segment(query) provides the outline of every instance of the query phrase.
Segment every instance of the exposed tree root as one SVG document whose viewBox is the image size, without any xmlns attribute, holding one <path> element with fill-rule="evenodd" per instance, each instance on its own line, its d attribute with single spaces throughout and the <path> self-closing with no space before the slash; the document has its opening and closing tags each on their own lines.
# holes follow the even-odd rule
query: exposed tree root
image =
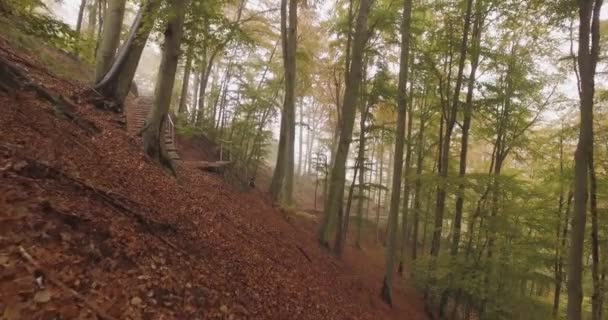
<svg viewBox="0 0 608 320">
<path fill-rule="evenodd" d="M 0 58 L 0 90 L 8 94 L 18 89 L 30 91 L 34 92 L 38 97 L 51 103 L 56 113 L 70 120 L 80 128 L 90 134 L 95 134 L 101 131 L 94 123 L 78 116 L 75 111 L 78 107 L 73 103 L 69 101 L 61 95 L 56 96 L 41 85 L 35 83 L 30 80 L 21 69 L 1 57 Z"/>
<path fill-rule="evenodd" d="M 37 262 L 31 254 L 29 254 L 23 246 L 19 246 L 20 255 L 25 261 L 29 263 L 33 270 L 33 271 L 38 273 L 43 274 L 45 279 L 54 285 L 69 293 L 76 298 L 81 301 L 84 305 L 90 309 L 95 312 L 100 319 L 109 320 L 118 320 L 102 310 L 96 305 L 92 303 L 87 299 L 75 290 L 70 287 L 61 281 L 52 274 L 47 271 L 49 270 L 44 270 L 41 265 Z"/>
</svg>

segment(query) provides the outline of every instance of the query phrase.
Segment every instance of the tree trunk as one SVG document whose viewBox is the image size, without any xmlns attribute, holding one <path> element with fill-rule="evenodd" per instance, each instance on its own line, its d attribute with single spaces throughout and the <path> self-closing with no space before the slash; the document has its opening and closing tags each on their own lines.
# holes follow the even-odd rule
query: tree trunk
<svg viewBox="0 0 608 320">
<path fill-rule="evenodd" d="M 302 170 L 303 164 L 303 154 L 304 156 L 303 148 L 304 144 L 303 143 L 303 138 L 304 118 L 303 116 L 304 112 L 303 99 L 300 99 L 299 116 L 299 136 L 298 161 L 297 174 L 300 178 L 303 174 Z"/>
<path fill-rule="evenodd" d="M 594 166 L 593 151 L 593 145 L 591 148 L 589 160 L 589 178 L 590 182 L 589 186 L 590 200 L 591 226 L 591 243 L 592 265 L 592 280 L 593 290 L 591 299 L 592 305 L 592 320 L 602 320 L 601 315 L 602 311 L 601 309 L 603 298 L 603 290 L 602 281 L 600 278 L 600 266 L 599 239 L 599 229 L 597 195 L 597 180 Z"/>
<path fill-rule="evenodd" d="M 352 203 L 352 199 L 354 194 L 354 190 L 358 175 L 359 171 L 359 167 L 358 160 L 356 160 L 354 168 L 353 177 L 349 189 L 346 206 L 343 217 L 344 219 L 343 223 L 339 224 L 337 232 L 336 232 L 334 248 L 335 255 L 338 257 L 342 257 L 343 250 L 347 240 L 347 236 L 350 217 L 350 212 Z"/>
<path fill-rule="evenodd" d="M 360 85 L 362 77 L 362 67 L 364 50 L 367 39 L 367 19 L 371 4 L 370 0 L 361 0 L 357 20 L 356 30 L 353 40 L 353 45 L 351 65 L 346 83 L 342 108 L 342 121 L 338 146 L 335 157 L 335 161 L 331 170 L 329 191 L 327 205 L 324 211 L 324 215 L 319 234 L 319 241 L 324 247 L 328 245 L 329 234 L 333 228 L 336 217 L 342 205 L 344 190 L 346 166 L 346 162 L 351 141 L 355 117 L 355 110 L 359 96 Z"/>
<path fill-rule="evenodd" d="M 588 199 L 588 170 L 593 154 L 593 109 L 595 89 L 595 76 L 600 44 L 600 12 L 603 0 L 589 0 L 587 1 L 579 1 L 579 35 L 578 66 L 580 74 L 580 124 L 579 139 L 575 155 L 574 184 L 574 206 L 569 256 L 568 297 L 567 314 L 569 320 L 580 320 L 582 316 L 582 301 L 583 297 L 582 278 L 583 258 L 587 203 Z"/>
<path fill-rule="evenodd" d="M 125 9 L 126 0 L 110 0 L 109 5 L 104 18 L 105 22 L 105 26 L 103 29 L 103 34 L 100 40 L 98 50 L 96 57 L 95 78 L 95 83 L 99 82 L 104 76 L 111 66 L 118 47 L 120 43 L 120 35 L 122 27 Z"/>
<path fill-rule="evenodd" d="M 160 0 L 148 0 L 140 9 L 131 28 L 129 35 L 110 69 L 105 75 L 102 80 L 95 85 L 96 89 L 106 97 L 113 100 L 119 106 L 123 105 L 132 84 L 142 53 L 155 21 L 162 1 Z"/>
<path fill-rule="evenodd" d="M 358 230 L 355 244 L 357 248 L 361 249 L 361 233 L 363 218 L 363 200 L 364 196 L 365 170 L 365 159 L 366 137 L 366 124 L 367 118 L 369 111 L 370 106 L 368 102 L 364 108 L 362 103 L 361 105 L 360 126 L 359 142 L 359 146 L 357 156 L 359 169 L 360 173 L 358 179 L 359 179 L 358 184 L 357 209 L 357 224 Z"/>
<path fill-rule="evenodd" d="M 413 212 L 414 210 L 413 225 L 413 232 L 412 236 L 413 240 L 412 251 L 412 261 L 417 259 L 418 246 L 419 230 L 419 224 L 421 205 L 421 193 L 422 183 L 421 179 L 423 167 L 424 159 L 424 149 L 423 151 L 424 144 L 425 120 L 425 116 L 421 114 L 420 119 L 420 126 L 418 134 L 417 151 L 416 173 L 416 177 L 414 189 Z"/>
<path fill-rule="evenodd" d="M 451 109 L 446 110 L 447 117 L 446 122 L 446 127 L 441 147 L 441 154 L 439 164 L 439 176 L 442 181 L 446 180 L 448 176 L 449 164 L 449 151 L 451 143 L 451 138 L 455 122 L 461 86 L 462 84 L 464 67 L 466 59 L 467 46 L 472 10 L 472 4 L 473 0 L 467 0 L 467 3 L 462 40 L 460 46 L 460 52 L 458 70 Z M 445 208 L 446 191 L 445 188 L 440 186 L 437 192 L 437 198 L 435 214 L 435 229 L 433 233 L 433 237 L 431 251 L 431 255 L 437 257 L 440 249 L 442 228 L 443 224 L 443 216 Z M 449 87 L 449 83 L 446 85 Z"/>
<path fill-rule="evenodd" d="M 200 82 L 200 75 L 197 71 L 195 66 L 193 66 L 193 71 L 190 73 L 194 72 L 194 78 L 193 89 L 191 95 L 191 99 L 193 106 L 191 113 L 190 112 L 189 117 L 188 121 L 191 123 L 195 123 L 196 119 L 195 117 L 196 115 L 197 108 L 198 94 Z"/>
<path fill-rule="evenodd" d="M 454 228 L 451 251 L 452 256 L 456 256 L 458 252 L 461 235 L 461 229 L 464 200 L 465 186 L 464 179 L 466 176 L 469 134 L 472 117 L 473 99 L 474 86 L 476 79 L 476 72 L 478 67 L 480 52 L 479 48 L 481 39 L 481 26 L 483 22 L 481 17 L 481 13 L 479 9 L 481 1 L 477 0 L 477 5 L 476 16 L 473 29 L 472 40 L 472 46 L 471 69 L 468 79 L 466 101 L 464 107 L 464 117 L 462 127 L 461 146 L 459 166 L 459 176 L 460 182 L 458 186 L 458 192 L 456 198 L 454 224 Z"/>
<path fill-rule="evenodd" d="M 173 165 L 167 155 L 163 136 L 165 121 L 167 117 L 170 106 L 171 99 L 180 52 L 180 47 L 182 39 L 185 13 L 190 0 L 173 0 L 169 9 L 174 13 L 170 18 L 164 32 L 165 41 L 164 42 L 162 58 L 158 73 L 159 77 L 157 81 L 153 108 L 142 131 L 142 135 L 145 152 L 149 157 L 174 173 Z"/>
<path fill-rule="evenodd" d="M 401 276 L 403 274 L 404 262 L 406 249 L 409 238 L 410 227 L 408 224 L 408 220 L 410 213 L 410 192 L 411 186 L 410 175 L 412 151 L 412 143 L 411 143 L 413 119 L 414 93 L 414 85 L 413 74 L 410 81 L 409 103 L 407 105 L 407 136 L 406 141 L 407 145 L 406 149 L 403 191 L 403 204 L 401 239 L 401 246 L 399 254 L 399 259 L 398 272 Z"/>
<path fill-rule="evenodd" d="M 178 114 L 183 114 L 187 112 L 188 93 L 190 82 L 190 76 L 192 68 L 192 64 L 194 45 L 189 45 L 184 69 L 184 73 L 179 105 L 178 110 Z"/>
<path fill-rule="evenodd" d="M 379 163 L 380 161 L 379 169 L 377 173 L 378 177 L 377 182 L 379 186 L 378 190 L 377 199 L 376 222 L 375 225 L 376 229 L 375 236 L 376 243 L 380 242 L 380 226 L 379 224 L 382 201 L 383 178 L 384 170 L 384 147 L 383 143 L 384 137 L 384 124 L 382 128 L 382 133 L 380 142 L 378 146 L 379 152 Z"/>
<path fill-rule="evenodd" d="M 76 26 L 76 33 L 80 35 L 82 31 L 82 26 L 84 14 L 87 2 L 87 0 L 81 0 L 81 3 L 79 9 Z"/>
<path fill-rule="evenodd" d="M 96 33 L 96 27 L 98 23 L 97 19 L 98 13 L 97 14 L 99 4 L 98 3 L 102 0 L 94 0 L 89 4 L 88 9 L 88 19 L 87 34 L 87 38 L 92 40 L 95 39 Z"/>
<path fill-rule="evenodd" d="M 410 31 L 412 4 L 412 0 L 404 0 L 403 7 L 403 17 L 401 29 L 401 48 L 397 103 L 398 112 L 393 165 L 392 189 L 388 222 L 389 227 L 388 236 L 389 240 L 386 258 L 385 271 L 383 285 L 381 291 L 381 297 L 385 303 L 392 305 L 392 283 L 394 271 L 394 263 L 397 247 L 398 220 L 401 185 L 401 181 L 403 169 L 404 143 L 407 107 L 407 88 L 409 68 Z"/>
<path fill-rule="evenodd" d="M 274 201 L 280 200 L 285 204 L 292 205 L 293 182 L 295 127 L 295 99 L 296 63 L 295 59 L 297 44 L 297 0 L 289 0 L 289 18 L 287 12 L 287 0 L 282 0 L 281 5 L 281 25 L 282 43 L 285 78 L 285 93 L 281 119 L 281 129 L 277 159 L 275 169 L 271 183 L 270 191 Z"/>
</svg>

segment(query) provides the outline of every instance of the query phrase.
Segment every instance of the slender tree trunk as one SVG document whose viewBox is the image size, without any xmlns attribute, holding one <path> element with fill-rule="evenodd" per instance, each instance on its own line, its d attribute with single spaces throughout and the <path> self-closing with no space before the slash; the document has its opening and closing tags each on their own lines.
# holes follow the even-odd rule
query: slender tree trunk
<svg viewBox="0 0 608 320">
<path fill-rule="evenodd" d="M 595 78 L 596 66 L 599 54 L 600 26 L 600 12 L 603 0 L 589 0 L 587 1 L 579 1 L 579 35 L 578 66 L 580 74 L 580 124 L 579 139 L 575 155 L 574 184 L 574 206 L 569 256 L 568 297 L 567 315 L 569 320 L 580 320 L 582 316 L 582 301 L 583 297 L 582 282 L 582 260 L 583 256 L 586 218 L 586 212 L 588 197 L 588 170 L 593 154 L 593 109 L 595 89 Z"/>
<path fill-rule="evenodd" d="M 282 0 L 281 5 L 281 24 L 283 55 L 285 74 L 285 94 L 281 120 L 281 129 L 278 154 L 275 169 L 271 183 L 270 193 L 275 201 L 280 199 L 284 204 L 291 205 L 293 201 L 294 155 L 295 131 L 295 103 L 296 65 L 297 35 L 297 0 L 289 0 L 289 17 L 287 17 L 287 0 Z M 289 29 L 287 25 L 289 19 Z"/>
<path fill-rule="evenodd" d="M 192 63 L 194 50 L 194 46 L 192 43 L 188 48 L 185 65 L 182 88 L 178 110 L 178 114 L 184 114 L 187 110 L 188 93 L 190 82 L 190 76 L 192 67 Z"/>
<path fill-rule="evenodd" d="M 166 120 L 170 106 L 171 99 L 180 52 L 180 45 L 182 40 L 185 12 L 190 0 L 174 0 L 171 4 L 170 8 L 173 13 L 168 22 L 164 34 L 164 42 L 163 53 L 159 70 L 159 78 L 156 85 L 154 103 L 153 108 L 142 131 L 142 135 L 145 152 L 149 157 L 174 173 L 173 165 L 167 155 L 163 136 Z"/>
<path fill-rule="evenodd" d="M 347 236 L 350 217 L 350 213 L 354 191 L 355 185 L 357 180 L 357 176 L 361 176 L 359 173 L 359 165 L 357 159 L 353 171 L 353 178 L 350 185 L 347 200 L 346 207 L 344 211 L 344 221 L 338 229 L 338 232 L 336 232 L 334 250 L 336 256 L 341 257 L 347 240 Z"/>
<path fill-rule="evenodd" d="M 98 0 L 97 3 L 98 8 L 97 9 L 97 20 L 98 22 L 96 26 L 97 27 L 95 40 L 96 39 L 97 39 L 95 51 L 95 57 L 97 57 L 98 51 L 100 45 L 105 18 L 105 17 L 107 10 L 107 2 L 110 0 Z"/>
<path fill-rule="evenodd" d="M 315 120 L 312 130 L 309 130 L 307 136 L 307 162 L 306 170 L 309 174 L 313 172 L 312 159 L 313 145 L 316 138 L 315 132 L 317 129 L 317 125 Z"/>
<path fill-rule="evenodd" d="M 205 98 L 208 81 L 211 71 L 210 64 L 207 63 L 207 49 L 205 44 L 202 50 L 203 53 L 201 63 L 201 68 L 202 70 L 200 76 L 199 89 L 196 112 L 196 116 L 195 125 L 200 128 L 203 125 L 205 116 Z"/>
<path fill-rule="evenodd" d="M 563 282 L 563 267 L 564 253 L 563 253 L 566 249 L 567 242 L 568 228 L 570 221 L 570 217 L 571 205 L 573 196 L 572 189 L 568 194 L 566 205 L 564 212 L 563 227 L 563 231 L 559 229 L 557 230 L 558 234 L 558 239 L 561 239 L 559 246 L 560 246 L 555 269 L 555 282 L 554 297 L 553 308 L 552 312 L 555 319 L 559 316 L 559 311 L 560 299 Z"/>
<path fill-rule="evenodd" d="M 384 124 L 382 130 L 381 140 L 378 146 L 379 152 L 379 158 L 380 164 L 379 169 L 377 175 L 378 177 L 377 182 L 379 187 L 378 189 L 377 200 L 376 221 L 375 225 L 376 229 L 375 236 L 376 243 L 380 242 L 380 225 L 379 221 L 382 203 L 383 178 L 384 172 L 384 146 L 383 142 L 384 138 Z"/>
<path fill-rule="evenodd" d="M 391 195 L 389 215 L 388 248 L 386 255 L 385 273 L 381 293 L 381 297 L 385 303 L 392 305 L 392 283 L 394 272 L 394 262 L 397 248 L 398 220 L 401 185 L 401 181 L 403 170 L 404 142 L 407 111 L 407 88 L 409 68 L 410 35 L 410 31 L 412 4 L 412 0 L 404 0 L 403 5 L 403 17 L 401 29 L 401 43 L 400 66 L 398 86 L 397 106 L 398 110 L 397 125 L 393 166 L 392 191 Z"/>
<path fill-rule="evenodd" d="M 359 139 L 359 145 L 357 157 L 358 161 L 359 171 L 360 171 L 358 185 L 357 208 L 357 224 L 358 230 L 356 240 L 356 247 L 360 249 L 361 247 L 361 232 L 363 216 L 363 209 L 365 173 L 365 159 L 366 137 L 366 124 L 367 118 L 369 111 L 369 104 L 366 104 L 366 108 L 361 104 L 360 128 Z"/>
<path fill-rule="evenodd" d="M 196 71 L 196 66 L 193 66 L 193 70 L 194 76 L 193 90 L 191 94 L 192 107 L 192 111 L 189 115 L 189 120 L 188 118 L 189 123 L 194 124 L 196 121 L 196 116 L 199 86 L 200 84 L 200 73 Z"/>
<path fill-rule="evenodd" d="M 417 152 L 416 175 L 414 190 L 414 200 L 413 209 L 414 213 L 413 222 L 413 232 L 412 239 L 413 237 L 412 254 L 412 261 L 417 259 L 419 231 L 419 223 L 421 207 L 421 191 L 422 183 L 421 178 L 423 169 L 424 157 L 424 147 L 425 119 L 424 115 L 420 115 L 420 128 L 418 133 Z"/>
<path fill-rule="evenodd" d="M 458 71 L 454 93 L 453 104 L 450 110 L 446 110 L 447 115 L 445 132 L 441 147 L 441 155 L 439 163 L 439 176 L 444 182 L 448 178 L 449 162 L 449 151 L 451 143 L 451 138 L 456 118 L 456 114 L 461 87 L 463 79 L 463 73 L 465 64 L 468 38 L 472 9 L 472 4 L 473 0 L 467 0 L 467 4 L 464 25 L 464 30 L 460 47 L 460 53 Z M 433 238 L 431 251 L 431 255 L 437 257 L 440 249 L 442 228 L 443 224 L 443 215 L 445 208 L 446 191 L 444 187 L 438 187 L 435 215 L 435 229 L 433 233 Z M 449 87 L 449 83 L 446 85 Z"/>
<path fill-rule="evenodd" d="M 411 185 L 410 176 L 411 172 L 412 142 L 411 140 L 412 136 L 413 116 L 414 96 L 414 85 L 413 74 L 410 81 L 409 103 L 407 105 L 407 136 L 406 141 L 407 145 L 406 149 L 404 178 L 403 189 L 403 205 L 401 239 L 401 248 L 399 254 L 399 259 L 398 272 L 401 276 L 403 273 L 404 263 L 407 245 L 410 233 L 410 226 L 408 223 L 410 212 L 410 193 Z"/>
<path fill-rule="evenodd" d="M 593 290 L 591 299 L 592 305 L 592 320 L 602 320 L 601 315 L 602 311 L 601 309 L 603 298 L 603 290 L 602 281 L 600 278 L 600 264 L 601 266 L 599 247 L 599 229 L 597 195 L 597 180 L 594 166 L 593 151 L 593 145 L 591 148 L 589 160 L 589 183 L 590 202 L 591 224 L 591 243 L 592 265 L 592 280 Z"/>
<path fill-rule="evenodd" d="M 122 27 L 125 9 L 126 0 L 110 0 L 109 6 L 105 19 L 105 26 L 103 29 L 103 34 L 100 40 L 98 51 L 96 57 L 95 80 L 96 83 L 102 79 L 111 66 L 118 47 L 120 43 L 120 35 Z"/>
<path fill-rule="evenodd" d="M 118 105 L 123 105 L 132 84 L 142 53 L 155 21 L 162 1 L 160 0 L 147 0 L 140 9 L 131 28 L 129 35 L 110 69 L 105 75 L 102 80 L 95 85 L 96 89 L 106 97 L 111 99 Z"/>
<path fill-rule="evenodd" d="M 351 141 L 355 117 L 355 110 L 359 96 L 360 85 L 362 78 L 362 67 L 365 44 L 367 43 L 367 20 L 371 4 L 371 0 L 361 0 L 360 2 L 355 33 L 353 40 L 353 46 L 351 64 L 349 75 L 346 79 L 346 84 L 342 108 L 342 121 L 338 146 L 330 176 L 331 181 L 329 187 L 327 205 L 324 211 L 323 219 L 319 233 L 319 241 L 323 246 L 328 246 L 329 235 L 333 228 L 339 211 L 342 205 L 344 190 L 346 167 L 346 162 Z"/>
<path fill-rule="evenodd" d="M 98 12 L 97 14 L 98 7 L 98 3 L 102 0 L 92 0 L 88 6 L 88 16 L 87 37 L 89 39 L 95 39 L 96 33 L 96 27 L 98 22 L 97 20 Z"/>
<path fill-rule="evenodd" d="M 79 9 L 76 26 L 76 33 L 80 35 L 82 31 L 82 27 L 85 9 L 86 9 L 87 0 L 81 0 L 81 3 Z"/>
<path fill-rule="evenodd" d="M 303 116 L 304 112 L 303 99 L 300 99 L 299 118 L 299 136 L 298 161 L 297 174 L 300 178 L 303 174 L 302 170 L 303 164 L 303 154 L 304 156 L 303 148 L 304 144 L 303 143 L 303 138 L 304 118 Z"/>
<path fill-rule="evenodd" d="M 439 177 L 441 182 L 437 189 L 437 196 L 435 214 L 435 226 L 431 248 L 431 255 L 437 259 L 440 249 L 446 198 L 447 194 L 445 186 L 443 184 L 447 181 L 449 169 L 449 157 L 452 135 L 456 119 L 461 88 L 463 80 L 463 73 L 466 60 L 467 46 L 471 21 L 472 9 L 473 0 L 467 0 L 465 18 L 462 38 L 459 50 L 459 58 L 458 71 L 454 90 L 453 94 L 452 105 L 444 108 L 444 112 L 446 119 L 446 128 L 444 137 L 442 142 L 439 165 Z M 444 292 L 441 296 L 439 307 L 439 313 L 440 317 L 445 317 L 445 308 L 447 301 L 447 293 Z M 446 84 L 448 94 L 449 92 L 450 82 L 448 81 Z M 450 105 L 449 101 L 445 104 Z"/>
<path fill-rule="evenodd" d="M 458 186 L 458 191 L 456 199 L 455 215 L 454 220 L 454 228 L 451 252 L 452 256 L 456 256 L 460 245 L 462 217 L 463 212 L 465 187 L 464 179 L 466 175 L 467 167 L 468 144 L 469 138 L 469 132 L 472 118 L 473 98 L 474 85 L 476 80 L 476 72 L 478 67 L 480 51 L 479 48 L 481 37 L 481 28 L 482 20 L 480 10 L 476 10 L 476 18 L 474 24 L 472 38 L 472 48 L 471 67 L 468 82 L 466 101 L 464 107 L 464 117 L 462 127 L 461 146 L 459 166 L 459 174 L 460 182 Z M 481 1 L 478 0 L 477 7 L 479 8 Z"/>
</svg>

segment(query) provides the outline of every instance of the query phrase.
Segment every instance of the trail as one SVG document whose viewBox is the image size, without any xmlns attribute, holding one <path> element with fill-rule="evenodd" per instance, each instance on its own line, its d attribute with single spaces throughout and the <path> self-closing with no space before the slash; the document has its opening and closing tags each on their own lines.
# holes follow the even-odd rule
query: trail
<svg viewBox="0 0 608 320">
<path fill-rule="evenodd" d="M 52 76 L 34 57 L 14 52 L 5 40 L 0 39 L 0 55 L 27 71 L 33 81 L 74 102 L 79 107 L 74 112 L 76 117 L 85 119 L 99 129 L 98 133 L 87 132 L 75 123 L 58 115 L 55 107 L 26 91 L 0 92 L 0 287 L 0 314 L 9 319 L 97 319 L 397 319 L 396 312 L 378 303 L 376 288 L 368 286 L 367 280 L 358 280 L 357 269 L 334 258 L 327 252 L 318 247 L 310 230 L 288 219 L 279 211 L 271 207 L 265 193 L 258 190 L 238 192 L 215 174 L 204 172 L 185 161 L 178 163 L 178 179 L 169 176 L 148 160 L 142 152 L 140 139 L 128 129 L 121 115 L 99 110 L 86 103 L 86 85 Z M 416 309 L 400 310 L 399 318 L 426 319 Z M 190 149 L 185 149 L 181 157 L 189 160 L 207 160 Z"/>
</svg>

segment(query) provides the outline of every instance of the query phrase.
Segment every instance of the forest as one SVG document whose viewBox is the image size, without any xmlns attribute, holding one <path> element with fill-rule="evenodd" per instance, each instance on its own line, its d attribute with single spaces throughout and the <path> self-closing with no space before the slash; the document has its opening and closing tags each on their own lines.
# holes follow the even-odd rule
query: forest
<svg viewBox="0 0 608 320">
<path fill-rule="evenodd" d="M 138 134 L 145 155 L 170 176 L 180 179 L 172 148 L 165 139 L 166 131 L 178 136 L 203 137 L 221 147 L 220 161 L 229 156 L 230 170 L 243 189 L 255 187 L 267 192 L 275 206 L 286 212 L 296 212 L 306 206 L 318 219 L 314 243 L 340 261 L 347 247 L 364 251 L 373 245 L 365 241 L 369 235 L 382 250 L 384 273 L 377 274 L 378 294 L 387 306 L 396 306 L 395 283 L 405 278 L 421 295 L 429 317 L 440 319 L 607 319 L 608 259 L 608 88 L 604 33 L 608 31 L 608 14 L 602 0 L 279 0 L 0 0 L 0 16 L 19 16 L 27 33 L 47 38 L 64 53 L 91 67 L 86 100 L 100 109 L 123 114 L 133 94 L 150 96 L 151 107 Z M 11 86 L 4 60 L 0 59 L 0 92 Z"/>
</svg>

